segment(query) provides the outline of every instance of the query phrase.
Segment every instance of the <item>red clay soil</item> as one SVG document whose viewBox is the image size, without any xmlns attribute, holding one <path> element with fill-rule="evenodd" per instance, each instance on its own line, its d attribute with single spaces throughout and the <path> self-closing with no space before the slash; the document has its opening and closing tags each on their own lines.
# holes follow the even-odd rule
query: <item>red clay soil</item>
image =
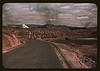
<svg viewBox="0 0 100 71">
<path fill-rule="evenodd" d="M 87 56 L 88 57 L 92 59 L 97 62 L 97 41 L 95 40 L 87 40 L 89 41 L 83 40 L 52 40 L 53 42 L 66 44 L 67 45 L 71 47 L 75 52 L 81 55 Z"/>
<path fill-rule="evenodd" d="M 3 27 L 2 36 L 2 50 L 8 49 L 18 45 L 21 44 L 19 39 L 11 32 L 13 30 L 9 29 L 6 29 L 8 28 L 4 29 Z"/>
<path fill-rule="evenodd" d="M 61 37 L 61 39 L 53 40 L 51 40 L 51 41 L 59 43 L 62 43 L 68 45 L 74 49 L 76 50 L 76 52 L 87 56 L 93 58 L 96 62 L 97 52 L 97 48 L 96 44 L 97 46 L 97 41 L 95 40 L 74 40 L 77 38 L 87 38 L 91 36 L 89 35 L 98 35 L 92 32 L 98 31 L 97 30 L 97 29 L 96 27 L 84 29 L 77 29 L 73 30 L 66 28 L 67 29 L 62 28 L 64 29 L 55 29 L 39 28 L 24 29 L 20 28 L 22 29 L 19 28 L 5 27 L 3 27 L 2 38 L 3 42 L 2 40 L 3 44 L 3 49 L 5 49 L 10 48 L 19 44 L 20 44 L 20 41 L 21 41 L 22 44 L 23 42 L 22 38 L 21 40 L 20 40 L 16 37 L 22 37 L 24 40 L 28 38 L 25 37 L 28 37 L 31 30 L 32 34 L 32 37 L 39 37 L 43 38 L 41 37 L 45 38 L 43 37 L 50 38 L 54 38 Z M 68 40 L 65 40 L 66 35 L 68 38 Z M 64 39 L 63 37 L 64 35 Z"/>
<path fill-rule="evenodd" d="M 93 59 L 93 60 L 97 61 L 97 46 L 95 45 L 83 45 L 81 46 L 77 48 L 76 49 L 76 53 L 77 51 L 80 55 L 81 54 Z M 78 51 L 79 51 L 80 52 L 78 52 Z"/>
</svg>

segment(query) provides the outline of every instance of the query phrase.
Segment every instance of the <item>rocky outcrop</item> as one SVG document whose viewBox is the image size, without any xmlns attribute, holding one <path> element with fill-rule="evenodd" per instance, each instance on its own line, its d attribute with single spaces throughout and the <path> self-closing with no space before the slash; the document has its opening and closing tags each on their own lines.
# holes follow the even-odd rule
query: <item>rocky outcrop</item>
<svg viewBox="0 0 100 71">
<path fill-rule="evenodd" d="M 16 46 L 21 44 L 19 39 L 12 33 L 10 32 L 13 30 L 9 29 L 10 30 L 6 29 L 3 28 L 2 37 L 2 48 L 3 50 L 15 47 Z"/>
<path fill-rule="evenodd" d="M 55 28 L 53 29 L 49 28 L 54 26 L 52 25 L 47 25 L 43 27 L 46 27 L 44 28 L 23 28 L 25 29 L 21 28 L 14 28 L 15 31 L 13 32 L 20 38 L 25 38 L 23 39 L 32 38 L 39 38 L 43 39 L 48 38 L 59 38 L 57 37 L 63 38 L 67 38 L 68 36 L 68 39 L 85 38 L 87 38 L 92 35 L 91 33 L 97 31 L 97 28 L 96 27 L 94 28 L 81 29 L 77 29 L 73 30 L 66 28 Z M 96 33 L 92 33 L 94 34 Z"/>
</svg>

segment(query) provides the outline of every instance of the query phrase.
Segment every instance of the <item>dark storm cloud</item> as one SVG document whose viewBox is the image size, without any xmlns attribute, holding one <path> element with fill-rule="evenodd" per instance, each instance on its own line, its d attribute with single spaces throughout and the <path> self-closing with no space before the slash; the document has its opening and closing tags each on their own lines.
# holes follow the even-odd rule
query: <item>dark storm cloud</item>
<svg viewBox="0 0 100 71">
<path fill-rule="evenodd" d="M 42 11 L 42 7 L 46 5 L 47 6 L 51 9 L 57 12 L 58 12 L 58 17 L 61 22 L 60 23 L 56 23 L 56 24 L 61 25 L 76 26 L 81 27 L 81 26 L 85 26 L 85 24 L 90 23 L 88 26 L 89 27 L 97 26 L 97 8 L 95 4 L 89 3 L 47 3 L 49 4 L 45 3 L 41 3 L 41 9 Z M 44 13 L 37 12 L 37 5 L 39 4 L 35 3 L 7 3 L 3 5 L 3 25 L 12 24 L 42 24 L 40 25 L 45 24 L 45 20 L 44 22 L 43 17 Z"/>
</svg>

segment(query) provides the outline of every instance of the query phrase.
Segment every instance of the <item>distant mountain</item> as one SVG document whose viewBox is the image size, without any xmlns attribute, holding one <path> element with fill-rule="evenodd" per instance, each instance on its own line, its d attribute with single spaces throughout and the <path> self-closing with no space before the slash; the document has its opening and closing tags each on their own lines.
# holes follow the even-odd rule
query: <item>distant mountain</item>
<svg viewBox="0 0 100 71">
<path fill-rule="evenodd" d="M 67 28 L 72 30 L 75 29 L 86 29 L 86 27 L 76 27 L 63 25 L 55 25 L 57 29 L 58 28 Z"/>
<path fill-rule="evenodd" d="M 48 24 L 42 25 L 30 24 L 25 24 L 30 28 L 43 28 L 52 27 L 50 26 L 57 28 L 67 28 L 72 30 L 77 29 L 86 29 L 86 27 L 75 27 L 63 25 L 58 25 Z M 22 28 L 22 25 L 6 25 L 10 27 Z"/>
<path fill-rule="evenodd" d="M 66 27 L 72 30 L 77 29 L 86 29 L 86 27 L 76 27 L 68 26 Z"/>
<path fill-rule="evenodd" d="M 22 25 L 6 25 L 9 27 L 13 27 L 22 28 Z"/>
<path fill-rule="evenodd" d="M 58 28 L 67 28 L 67 26 L 65 25 L 55 25 L 57 29 Z"/>
<path fill-rule="evenodd" d="M 73 30 L 74 29 L 86 29 L 86 27 L 75 27 L 63 25 L 56 25 L 50 24 L 46 24 L 41 26 L 43 28 L 47 28 L 45 27 L 50 26 L 57 28 L 68 28 Z"/>
<path fill-rule="evenodd" d="M 56 28 L 56 26 L 52 24 L 47 24 L 39 26 L 39 28 L 45 28 L 52 29 Z"/>
<path fill-rule="evenodd" d="M 35 28 L 39 26 L 40 25 L 29 24 L 25 24 L 30 28 Z M 8 25 L 6 26 L 11 27 L 22 28 L 22 25 Z"/>
</svg>

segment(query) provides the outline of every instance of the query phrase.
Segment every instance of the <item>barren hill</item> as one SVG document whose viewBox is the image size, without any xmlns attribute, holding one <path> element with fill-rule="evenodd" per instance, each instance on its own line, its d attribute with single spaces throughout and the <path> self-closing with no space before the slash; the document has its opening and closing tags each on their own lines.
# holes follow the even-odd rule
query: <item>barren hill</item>
<svg viewBox="0 0 100 71">
<path fill-rule="evenodd" d="M 13 28 L 9 28 L 5 27 L 7 28 L 3 28 L 2 35 L 2 41 L 3 45 L 2 43 L 3 50 L 11 48 L 21 44 L 20 40 L 16 37 L 18 36 L 15 36 L 14 32 L 13 34 Z"/>
</svg>

